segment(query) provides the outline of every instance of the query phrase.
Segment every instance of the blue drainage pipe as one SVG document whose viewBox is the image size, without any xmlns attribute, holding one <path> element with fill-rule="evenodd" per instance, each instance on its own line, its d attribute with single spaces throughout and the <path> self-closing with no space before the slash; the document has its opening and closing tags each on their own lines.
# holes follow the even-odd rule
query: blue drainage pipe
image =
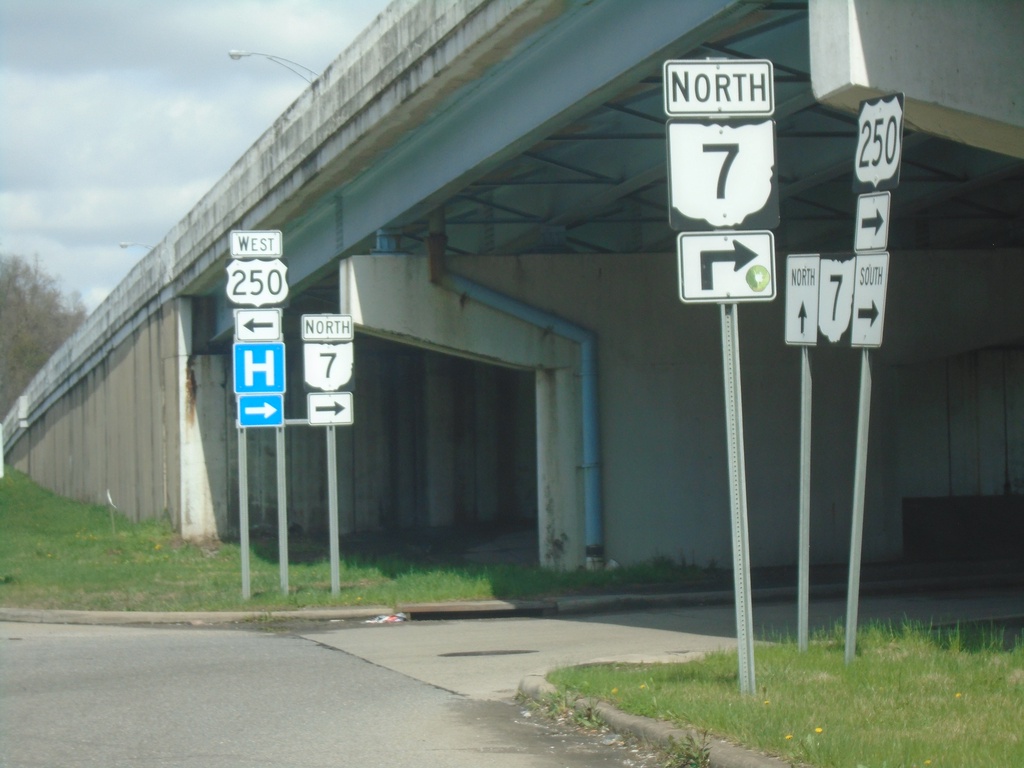
<svg viewBox="0 0 1024 768">
<path fill-rule="evenodd" d="M 601 566 L 604 558 L 603 511 L 602 507 L 598 402 L 597 338 L 596 333 L 539 308 L 445 270 L 438 277 L 438 282 L 447 288 L 477 301 L 485 305 L 579 344 L 581 352 L 582 428 L 586 559 L 588 567 Z"/>
</svg>

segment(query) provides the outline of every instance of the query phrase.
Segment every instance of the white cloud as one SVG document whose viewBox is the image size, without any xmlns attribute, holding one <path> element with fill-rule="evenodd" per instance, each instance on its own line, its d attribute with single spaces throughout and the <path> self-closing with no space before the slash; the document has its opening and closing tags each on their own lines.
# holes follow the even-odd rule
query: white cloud
<svg viewBox="0 0 1024 768">
<path fill-rule="evenodd" d="M 157 244 L 306 87 L 297 75 L 258 57 L 231 61 L 228 49 L 258 50 L 287 58 L 321 72 L 384 7 L 384 0 L 95 0 L 4 0 L 0 5 L 0 110 L 6 126 L 0 133 L 0 251 L 38 257 L 46 269 L 60 276 L 67 289 L 79 291 L 91 309 L 143 254 L 142 249 L 119 249 L 121 240 Z"/>
</svg>

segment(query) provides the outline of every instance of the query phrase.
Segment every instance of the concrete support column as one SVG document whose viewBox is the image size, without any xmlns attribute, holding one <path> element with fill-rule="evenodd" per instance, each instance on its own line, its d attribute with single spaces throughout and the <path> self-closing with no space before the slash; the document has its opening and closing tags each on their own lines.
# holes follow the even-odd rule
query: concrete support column
<svg viewBox="0 0 1024 768">
<path fill-rule="evenodd" d="M 539 370 L 536 375 L 536 411 L 539 557 L 542 566 L 563 569 L 576 568 L 585 561 L 584 521 L 580 511 L 583 506 L 582 473 L 578 466 L 581 450 L 577 416 L 580 409 L 576 370 L 568 369 Z"/>
<path fill-rule="evenodd" d="M 476 519 L 481 522 L 492 522 L 498 518 L 500 478 L 503 468 L 499 464 L 499 413 L 512 414 L 512 403 L 499 403 L 498 383 L 501 371 L 493 367 L 476 366 L 474 370 L 474 458 Z"/>
<path fill-rule="evenodd" d="M 454 433 L 456 404 L 452 396 L 453 386 L 453 359 L 438 355 L 431 355 L 426 358 L 425 371 L 425 393 L 426 461 L 427 519 L 430 526 L 450 525 L 454 522 L 456 502 L 455 471 L 455 448 Z"/>
<path fill-rule="evenodd" d="M 180 473 L 180 533 L 184 539 L 193 541 L 215 538 L 228 529 L 228 434 L 230 426 L 226 395 L 227 380 L 226 359 L 221 356 L 192 356 L 192 308 L 190 298 L 177 299 L 178 332 L 176 385 L 179 399 Z"/>
</svg>

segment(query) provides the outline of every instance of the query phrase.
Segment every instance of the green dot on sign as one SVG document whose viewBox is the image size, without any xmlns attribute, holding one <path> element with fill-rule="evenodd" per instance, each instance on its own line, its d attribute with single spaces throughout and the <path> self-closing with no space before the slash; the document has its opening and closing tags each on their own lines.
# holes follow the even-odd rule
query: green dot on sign
<svg viewBox="0 0 1024 768">
<path fill-rule="evenodd" d="M 754 265 L 746 272 L 746 283 L 756 292 L 760 292 L 766 289 L 770 282 L 770 274 L 766 268 L 760 265 Z"/>
</svg>

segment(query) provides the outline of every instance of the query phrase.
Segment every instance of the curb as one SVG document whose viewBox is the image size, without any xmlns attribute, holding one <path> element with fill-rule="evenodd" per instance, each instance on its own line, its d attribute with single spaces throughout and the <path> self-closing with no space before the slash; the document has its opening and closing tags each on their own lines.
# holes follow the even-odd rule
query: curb
<svg viewBox="0 0 1024 768">
<path fill-rule="evenodd" d="M 177 624 L 210 625 L 281 620 L 301 620 L 322 621 L 372 618 L 379 615 L 401 612 L 413 619 L 490 618 L 521 616 L 551 617 L 581 615 L 603 612 L 733 604 L 734 594 L 731 586 L 703 591 L 691 590 L 661 593 L 628 593 L 556 597 L 532 600 L 501 600 L 497 599 L 438 603 L 409 603 L 392 606 L 370 606 L 284 610 L 189 611 L 171 612 L 145 611 L 99 611 L 0 607 L 0 621 L 97 625 L 162 625 Z M 921 590 L 959 590 L 990 587 L 1001 588 L 1024 586 L 1024 573 L 1016 571 L 1010 573 L 966 574 L 955 576 L 923 576 L 912 579 L 867 580 L 861 584 L 860 596 L 901 594 Z M 796 599 L 796 586 L 754 587 L 752 598 L 760 603 Z M 809 597 L 816 599 L 846 597 L 847 584 L 827 582 L 809 587 Z"/>
<path fill-rule="evenodd" d="M 580 697 L 573 702 L 573 706 L 577 711 L 594 712 L 615 731 L 628 734 L 644 742 L 668 750 L 692 737 L 700 743 L 701 733 L 692 730 L 679 728 L 658 720 L 625 713 L 604 701 Z M 711 768 L 792 768 L 793 763 L 754 752 L 719 739 L 709 739 Z M 521 695 L 541 703 L 559 693 L 541 674 L 532 674 L 522 678 L 518 690 Z"/>
<path fill-rule="evenodd" d="M 105 625 L 115 626 L 188 624 L 196 626 L 205 625 L 217 625 L 267 621 L 279 619 L 299 619 L 322 621 L 366 618 L 392 613 L 392 608 L 380 606 L 363 606 L 358 608 L 290 610 L 286 611 L 194 611 L 172 612 L 138 611 L 100 611 L 49 609 L 0 608 L 0 621 L 51 624 Z"/>
</svg>

